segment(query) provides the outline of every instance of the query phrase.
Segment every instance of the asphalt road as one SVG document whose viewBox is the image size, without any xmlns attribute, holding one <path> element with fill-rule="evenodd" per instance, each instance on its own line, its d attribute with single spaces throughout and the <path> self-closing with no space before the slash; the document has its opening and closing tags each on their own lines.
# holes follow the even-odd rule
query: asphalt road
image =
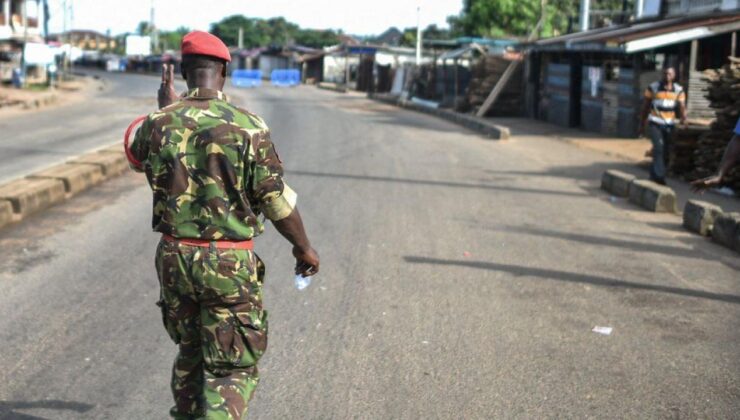
<svg viewBox="0 0 740 420">
<path fill-rule="evenodd" d="M 0 182 L 26 175 L 30 173 L 67 160 L 84 152 L 108 145 L 122 138 L 126 126 L 135 118 L 151 111 L 156 105 L 156 91 L 160 85 L 158 77 L 129 74 L 106 73 L 84 69 L 84 73 L 101 78 L 102 82 L 83 93 L 75 92 L 67 95 L 81 96 L 82 100 L 75 100 L 68 104 L 51 108 L 43 112 L 27 112 L 16 114 L 9 118 L 0 117 L 0 131 L 4 134 L 0 140 Z M 184 83 L 178 82 L 175 87 L 184 91 Z"/>
<path fill-rule="evenodd" d="M 269 88 L 236 92 L 235 101 L 267 118 L 315 246 L 322 255 L 322 272 L 305 292 L 293 289 L 289 246 L 271 229 L 256 244 L 268 267 L 265 298 L 270 315 L 270 345 L 261 365 L 262 382 L 251 404 L 251 419 L 705 418 L 740 418 L 740 259 L 734 253 L 681 231 L 674 216 L 649 215 L 599 192 L 597 182 L 602 168 L 618 164 L 609 157 L 542 136 L 523 123 L 512 141 L 494 142 L 437 119 L 362 99 L 309 88 L 283 89 Z M 149 229 L 151 197 L 143 178 L 130 173 L 0 234 L 0 419 L 164 419 L 169 407 L 168 373 L 175 351 L 161 325 L 157 307 L 158 289 L 152 261 L 157 238 Z M 594 325 L 614 328 L 609 336 L 591 332 Z"/>
</svg>

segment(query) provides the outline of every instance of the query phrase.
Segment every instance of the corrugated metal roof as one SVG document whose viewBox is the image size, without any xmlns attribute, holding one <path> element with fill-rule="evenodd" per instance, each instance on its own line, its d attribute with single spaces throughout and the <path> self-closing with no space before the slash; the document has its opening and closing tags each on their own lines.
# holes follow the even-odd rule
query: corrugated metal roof
<svg viewBox="0 0 740 420">
<path fill-rule="evenodd" d="M 729 32 L 740 30 L 740 12 L 674 18 L 647 22 L 642 21 L 576 33 L 540 40 L 530 45 L 530 48 L 537 50 L 581 50 L 634 52 L 673 44 Z"/>
</svg>

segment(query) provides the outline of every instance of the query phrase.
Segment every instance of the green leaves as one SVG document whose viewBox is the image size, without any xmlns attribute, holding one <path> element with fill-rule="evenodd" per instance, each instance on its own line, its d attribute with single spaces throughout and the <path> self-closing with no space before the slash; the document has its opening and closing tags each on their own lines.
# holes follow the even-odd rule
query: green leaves
<svg viewBox="0 0 740 420">
<path fill-rule="evenodd" d="M 282 17 L 266 19 L 252 18 L 241 15 L 234 15 L 225 18 L 218 22 L 211 25 L 210 32 L 222 39 L 227 45 L 234 46 L 238 45 L 240 27 L 244 32 L 244 48 L 250 48 L 275 45 L 282 45 L 294 43 L 316 48 L 338 44 L 338 33 L 332 30 L 322 30 L 302 29 L 297 25 L 288 21 Z"/>
<path fill-rule="evenodd" d="M 513 36 L 525 37 L 533 30 L 543 14 L 542 5 L 542 0 L 465 0 L 461 15 L 449 17 L 448 21 L 454 34 L 458 36 L 486 36 L 490 37 Z M 542 36 L 546 37 L 566 33 L 570 26 L 576 31 L 579 17 L 580 0 L 545 0 L 545 20 L 542 30 Z M 592 20 L 604 24 L 623 12 L 625 5 L 628 12 L 634 10 L 634 0 L 591 0 L 591 12 L 598 11 L 592 15 Z"/>
</svg>

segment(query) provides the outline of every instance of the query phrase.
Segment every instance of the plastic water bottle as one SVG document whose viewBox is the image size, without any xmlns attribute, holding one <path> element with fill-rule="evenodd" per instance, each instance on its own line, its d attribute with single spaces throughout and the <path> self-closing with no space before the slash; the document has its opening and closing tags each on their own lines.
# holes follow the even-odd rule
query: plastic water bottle
<svg viewBox="0 0 740 420">
<path fill-rule="evenodd" d="M 294 282 L 296 289 L 300 290 L 304 290 L 305 289 L 311 284 L 312 278 L 311 276 L 305 277 L 304 278 L 301 274 L 297 274 L 294 280 Z"/>
</svg>

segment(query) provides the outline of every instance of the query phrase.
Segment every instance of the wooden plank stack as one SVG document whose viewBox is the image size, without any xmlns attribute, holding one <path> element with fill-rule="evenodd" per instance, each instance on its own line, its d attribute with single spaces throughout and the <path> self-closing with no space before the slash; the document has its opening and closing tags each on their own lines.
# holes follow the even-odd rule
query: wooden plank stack
<svg viewBox="0 0 740 420">
<path fill-rule="evenodd" d="M 737 122 L 740 111 L 740 59 L 731 57 L 730 63 L 718 70 L 708 70 L 704 72 L 704 78 L 709 84 L 707 97 L 710 102 L 710 106 L 715 112 L 715 120 L 711 125 L 709 130 L 699 136 L 693 156 L 693 170 L 687 174 L 687 179 L 696 179 L 712 175 L 716 172 L 726 147 L 732 137 L 734 128 Z M 736 167 L 730 174 L 726 185 L 740 193 L 740 170 Z"/>
<path fill-rule="evenodd" d="M 506 70 L 510 61 L 500 56 L 484 56 L 471 68 L 471 80 L 465 98 L 465 102 L 461 108 L 477 110 L 484 102 Z M 520 116 L 523 105 L 523 70 L 524 66 L 520 66 L 518 70 L 512 76 L 504 90 L 499 96 L 493 107 L 488 111 L 487 116 Z"/>
</svg>

